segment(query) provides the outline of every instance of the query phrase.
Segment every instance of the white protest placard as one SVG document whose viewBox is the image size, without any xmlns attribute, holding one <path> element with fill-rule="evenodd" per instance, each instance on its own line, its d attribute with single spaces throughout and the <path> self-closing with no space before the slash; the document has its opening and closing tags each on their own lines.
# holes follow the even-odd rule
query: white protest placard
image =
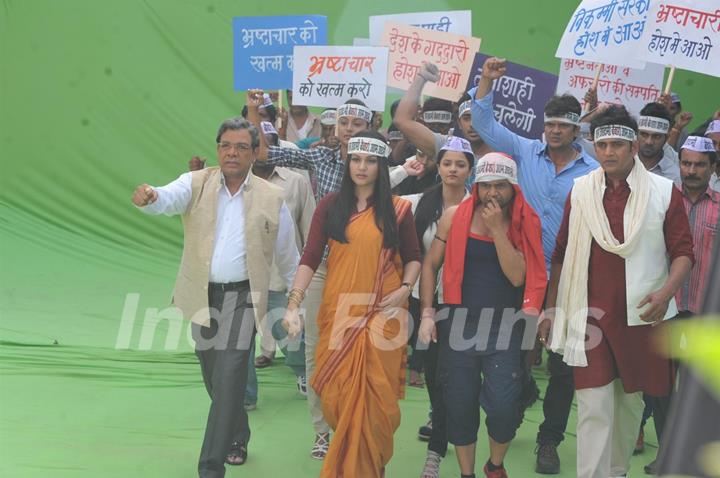
<svg viewBox="0 0 720 478">
<path fill-rule="evenodd" d="M 384 111 L 387 79 L 388 49 L 382 47 L 326 46 L 294 47 L 293 95 L 293 104 L 306 106 L 329 107 L 338 107 L 351 98 L 362 100 L 373 111 Z"/>
<path fill-rule="evenodd" d="M 399 14 L 369 16 L 369 31 L 370 41 L 372 45 L 381 45 L 380 41 L 384 30 L 387 23 L 396 23 L 465 36 L 472 36 L 472 15 L 470 10 L 460 10 L 456 11 L 422 12 Z"/>
<path fill-rule="evenodd" d="M 568 23 L 556 52 L 556 57 L 565 59 L 569 58 L 635 68 L 644 68 L 644 63 L 636 58 L 636 49 L 640 48 L 641 39 L 644 32 L 650 0 L 583 0 L 576 10 Z"/>
<path fill-rule="evenodd" d="M 465 90 L 475 54 L 479 50 L 481 39 L 398 24 L 387 23 L 380 43 L 389 47 L 388 66 L 388 85 L 407 91 L 424 61 L 436 64 L 440 70 L 438 82 L 426 84 L 423 93 L 427 95 L 452 101 L 456 101 L 461 97 Z"/>
<path fill-rule="evenodd" d="M 649 12 L 645 34 L 640 47 L 637 51 L 637 59 L 669 65 L 714 76 L 720 76 L 720 5 L 720 0 L 666 0 L 654 2 Z"/>
<path fill-rule="evenodd" d="M 624 105 L 631 114 L 638 116 L 640 111 L 647 103 L 654 102 L 661 93 L 664 73 L 664 66 L 648 62 L 643 70 L 572 59 L 563 59 L 561 63 L 557 88 L 557 94 L 569 93 L 579 99 L 584 108 L 584 95 L 593 84 L 597 69 L 602 67 L 598 80 L 597 91 L 598 101 Z"/>
</svg>

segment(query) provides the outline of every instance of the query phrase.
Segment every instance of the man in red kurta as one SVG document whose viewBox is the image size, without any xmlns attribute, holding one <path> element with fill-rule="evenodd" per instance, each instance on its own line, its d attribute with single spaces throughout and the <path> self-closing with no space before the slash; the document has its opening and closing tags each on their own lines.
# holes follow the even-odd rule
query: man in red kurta
<svg viewBox="0 0 720 478">
<path fill-rule="evenodd" d="M 592 121 L 596 155 L 601 168 L 577 180 L 568 200 L 553 259 L 546 314 L 552 321 L 551 349 L 563 353 L 563 360 L 573 367 L 578 403 L 577 476 L 585 478 L 626 476 L 644 406 L 642 392 L 657 396 L 668 394 L 672 381 L 671 364 L 653 346 L 654 325 L 677 314 L 674 296 L 691 268 L 693 260 L 692 239 L 681 196 L 670 180 L 648 173 L 637 158 L 637 124 L 623 107 L 613 107 Z M 540 342 L 548 342 L 551 321 L 544 321 L 539 328 Z"/>
</svg>

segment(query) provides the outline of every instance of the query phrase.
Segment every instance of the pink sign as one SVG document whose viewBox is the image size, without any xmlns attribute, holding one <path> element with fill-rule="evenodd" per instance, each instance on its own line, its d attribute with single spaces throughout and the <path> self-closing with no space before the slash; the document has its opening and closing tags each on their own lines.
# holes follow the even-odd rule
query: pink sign
<svg viewBox="0 0 720 478">
<path fill-rule="evenodd" d="M 380 44 L 389 48 L 388 65 L 388 85 L 403 90 L 407 90 L 424 62 L 436 63 L 440 71 L 440 80 L 435 83 L 427 83 L 423 91 L 424 94 L 456 102 L 465 90 L 475 54 L 479 50 L 481 39 L 398 24 L 387 23 Z"/>
</svg>

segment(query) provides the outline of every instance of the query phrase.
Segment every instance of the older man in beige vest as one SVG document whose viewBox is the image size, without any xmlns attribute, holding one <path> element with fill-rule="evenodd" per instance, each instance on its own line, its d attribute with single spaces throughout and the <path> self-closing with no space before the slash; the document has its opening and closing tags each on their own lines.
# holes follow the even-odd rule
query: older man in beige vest
<svg viewBox="0 0 720 478">
<path fill-rule="evenodd" d="M 170 184 L 157 188 L 144 184 L 137 188 L 132 199 L 134 204 L 147 214 L 182 215 L 185 239 L 183 255 L 173 295 L 173 302 L 192 323 L 192 330 L 204 380 L 211 402 L 198 468 L 200 478 L 222 478 L 225 473 L 224 463 L 240 465 L 246 462 L 250 431 L 243 401 L 246 385 L 250 347 L 254 340 L 256 325 L 265 315 L 273 259 L 287 285 L 291 284 L 299 259 L 292 219 L 280 188 L 253 175 L 250 170 L 258 152 L 259 134 L 256 127 L 241 118 L 233 118 L 222 122 L 216 138 L 219 166 L 183 174 Z"/>
</svg>

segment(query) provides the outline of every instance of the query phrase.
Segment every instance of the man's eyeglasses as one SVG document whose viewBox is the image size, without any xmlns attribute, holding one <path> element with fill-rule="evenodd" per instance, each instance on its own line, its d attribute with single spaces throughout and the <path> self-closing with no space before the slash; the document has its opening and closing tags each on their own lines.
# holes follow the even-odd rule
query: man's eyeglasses
<svg viewBox="0 0 720 478">
<path fill-rule="evenodd" d="M 233 149 L 237 150 L 239 152 L 243 152 L 247 151 L 251 149 L 251 145 L 244 143 L 235 143 L 235 144 L 228 142 L 219 142 L 218 144 L 221 151 L 227 152 Z"/>
</svg>

